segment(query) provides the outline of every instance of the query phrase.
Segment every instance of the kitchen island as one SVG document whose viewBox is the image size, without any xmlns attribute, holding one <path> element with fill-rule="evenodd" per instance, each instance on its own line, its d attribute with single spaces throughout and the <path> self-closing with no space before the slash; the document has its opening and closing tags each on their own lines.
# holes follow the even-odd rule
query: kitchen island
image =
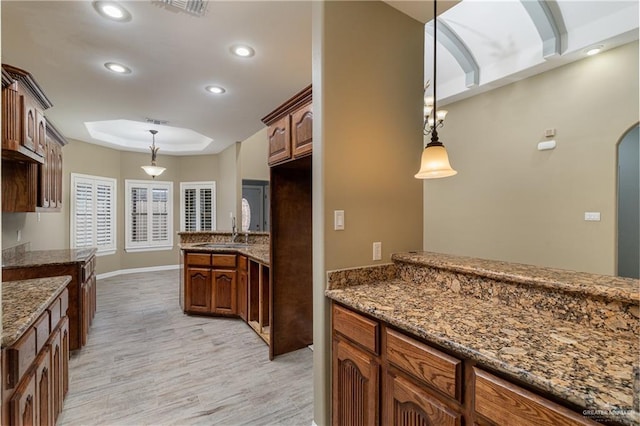
<svg viewBox="0 0 640 426">
<path fill-rule="evenodd" d="M 410 401 L 407 383 L 418 383 L 421 392 L 428 394 L 429 409 L 421 413 L 439 413 L 442 424 L 464 420 L 468 424 L 590 424 L 594 421 L 635 426 L 639 423 L 638 405 L 639 309 L 640 293 L 638 280 L 424 252 L 392 255 L 393 264 L 330 272 L 326 294 L 334 301 L 334 349 L 342 352 L 334 355 L 334 422 L 340 419 L 340 383 L 335 380 L 346 359 L 354 356 L 347 343 L 356 343 L 356 349 L 362 346 L 362 332 L 354 337 L 351 330 L 360 329 L 373 343 L 364 359 L 381 364 L 388 375 L 382 377 L 387 389 L 381 407 L 371 408 L 372 415 L 392 416 L 393 405 Z M 417 347 L 434 352 L 440 374 L 428 375 L 429 367 Z M 428 379 L 441 375 L 451 380 L 444 387 Z M 414 356 L 406 356 L 407 345 Z"/>
<path fill-rule="evenodd" d="M 68 370 L 69 352 L 69 324 L 67 316 L 68 298 L 67 286 L 71 280 L 71 276 L 61 276 L 15 281 L 2 282 L 2 415 L 2 425 L 37 424 L 53 424 L 62 410 L 64 398 L 68 390 L 69 378 Z"/>
<path fill-rule="evenodd" d="M 12 281 L 69 275 L 71 279 L 67 286 L 69 301 L 69 307 L 68 311 L 70 335 L 70 350 L 77 350 L 86 344 L 89 332 L 97 307 L 96 277 L 95 273 L 96 261 L 96 248 L 45 250 L 28 250 L 28 243 L 12 248 L 2 250 L 2 281 Z"/>
</svg>

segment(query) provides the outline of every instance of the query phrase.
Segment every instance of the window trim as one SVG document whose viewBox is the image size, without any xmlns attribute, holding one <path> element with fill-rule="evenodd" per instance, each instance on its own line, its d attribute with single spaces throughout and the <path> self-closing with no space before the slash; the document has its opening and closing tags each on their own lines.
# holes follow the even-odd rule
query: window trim
<svg viewBox="0 0 640 426">
<path fill-rule="evenodd" d="M 173 231 L 174 223 L 173 206 L 174 202 L 173 195 L 173 181 L 155 181 L 141 180 L 125 179 L 125 208 L 124 212 L 125 220 L 125 252 L 141 252 L 154 251 L 173 250 Z M 151 191 L 154 187 L 168 190 L 168 195 L 167 212 L 168 216 L 167 225 L 167 232 L 168 240 L 155 243 L 148 240 L 143 243 L 133 242 L 131 239 L 131 189 L 134 187 L 144 187 Z M 148 237 L 151 236 L 152 221 L 150 219 L 147 223 L 149 232 L 147 233 Z"/>
<path fill-rule="evenodd" d="M 217 228 L 217 216 L 216 212 L 217 202 L 216 181 L 195 181 L 193 182 L 180 182 L 180 232 L 214 232 Z M 212 217 L 211 221 L 212 227 L 211 231 L 203 231 L 199 230 L 193 231 L 186 231 L 186 214 L 184 193 L 185 189 L 200 189 L 203 188 L 212 189 Z"/>
<path fill-rule="evenodd" d="M 86 247 L 76 247 L 75 243 L 76 223 L 75 219 L 76 215 L 76 192 L 75 190 L 76 180 L 90 181 L 94 186 L 98 183 L 109 184 L 112 190 L 111 217 L 111 236 L 112 234 L 111 244 L 104 246 L 92 246 L 97 248 L 96 255 L 99 256 L 116 254 L 117 248 L 117 179 L 108 177 L 91 175 L 76 173 L 70 173 L 70 213 L 69 217 L 70 223 L 70 241 L 69 245 L 71 249 L 81 249 Z M 97 242 L 97 222 L 92 223 L 93 242 Z M 92 193 L 94 200 L 97 195 L 94 187 Z M 94 213 L 98 204 L 95 203 L 94 208 Z"/>
</svg>

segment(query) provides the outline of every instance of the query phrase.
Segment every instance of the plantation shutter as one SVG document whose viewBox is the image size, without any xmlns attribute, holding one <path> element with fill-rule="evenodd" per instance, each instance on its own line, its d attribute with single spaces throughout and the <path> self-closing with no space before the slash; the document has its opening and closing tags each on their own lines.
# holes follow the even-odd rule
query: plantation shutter
<svg viewBox="0 0 640 426">
<path fill-rule="evenodd" d="M 91 182 L 83 181 L 76 181 L 74 190 L 75 194 L 75 227 L 76 231 L 73 239 L 75 248 L 89 247 L 93 246 L 93 186 Z"/>
<path fill-rule="evenodd" d="M 211 231 L 215 229 L 215 182 L 183 182 L 180 184 L 181 190 L 181 230 L 193 232 L 196 231 Z"/>
<path fill-rule="evenodd" d="M 185 188 L 183 191 L 183 201 L 184 205 L 183 209 L 184 213 L 184 222 L 183 231 L 197 231 L 197 206 L 196 202 L 197 190 L 194 188 Z"/>
<path fill-rule="evenodd" d="M 125 188 L 127 196 L 126 212 L 125 216 L 127 221 L 126 227 L 127 235 L 125 247 L 126 251 L 138 251 L 171 249 L 173 245 L 172 190 L 172 182 L 142 181 L 125 180 Z"/>
<path fill-rule="evenodd" d="M 71 233 L 70 238 L 71 248 L 96 247 L 98 253 L 115 252 L 116 242 L 115 222 L 116 184 L 116 179 L 71 173 L 71 203 L 70 225 Z"/>
</svg>

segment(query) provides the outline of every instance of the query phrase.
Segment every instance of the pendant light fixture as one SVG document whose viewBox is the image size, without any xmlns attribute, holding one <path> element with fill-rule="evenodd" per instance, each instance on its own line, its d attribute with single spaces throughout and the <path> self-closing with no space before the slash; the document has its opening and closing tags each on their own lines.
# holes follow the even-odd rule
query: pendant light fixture
<svg viewBox="0 0 640 426">
<path fill-rule="evenodd" d="M 442 124 L 446 111 L 437 111 L 436 88 L 437 90 L 436 65 L 437 33 L 437 1 L 433 0 L 434 12 L 433 56 L 433 106 L 427 104 L 427 99 L 425 93 L 425 112 L 423 130 L 424 136 L 431 134 L 431 140 L 424 149 L 422 154 L 420 170 L 415 174 L 415 178 L 422 179 L 426 179 L 441 178 L 455 175 L 458 172 L 452 168 L 449 162 L 447 151 L 442 142 L 439 141 L 437 130 Z"/>
<path fill-rule="evenodd" d="M 156 156 L 159 149 L 155 145 L 155 135 L 159 132 L 156 130 L 148 130 L 152 135 L 152 144 L 150 147 L 152 155 L 151 160 L 151 166 L 140 166 L 147 174 L 153 178 L 162 174 L 167 168 L 161 167 L 156 165 Z"/>
</svg>

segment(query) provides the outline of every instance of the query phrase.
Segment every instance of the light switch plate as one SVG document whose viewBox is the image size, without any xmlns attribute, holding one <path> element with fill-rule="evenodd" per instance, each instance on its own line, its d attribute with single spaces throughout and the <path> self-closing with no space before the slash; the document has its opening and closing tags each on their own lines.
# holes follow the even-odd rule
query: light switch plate
<svg viewBox="0 0 640 426">
<path fill-rule="evenodd" d="M 344 220 L 344 210 L 335 210 L 334 213 L 334 230 L 344 230 L 344 225 L 345 227 Z"/>
<path fill-rule="evenodd" d="M 373 260 L 381 260 L 382 258 L 381 252 L 382 252 L 381 246 L 381 242 L 374 242 L 373 245 Z"/>
</svg>

